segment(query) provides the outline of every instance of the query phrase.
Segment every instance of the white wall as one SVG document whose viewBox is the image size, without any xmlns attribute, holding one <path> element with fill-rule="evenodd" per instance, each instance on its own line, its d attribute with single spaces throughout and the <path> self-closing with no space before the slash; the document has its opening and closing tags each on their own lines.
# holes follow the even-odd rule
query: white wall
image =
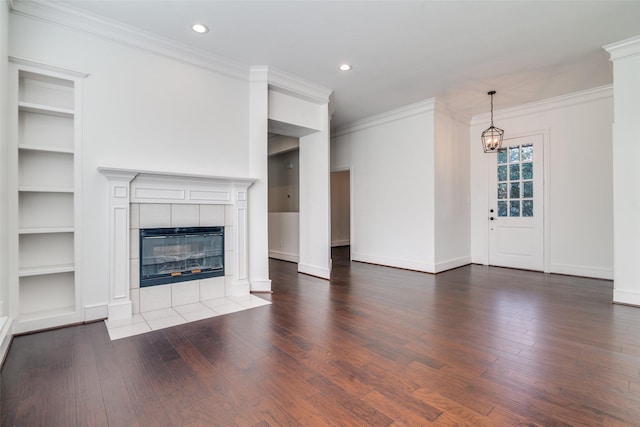
<svg viewBox="0 0 640 427">
<path fill-rule="evenodd" d="M 300 236 L 299 213 L 299 160 L 298 139 L 279 136 L 269 138 L 269 151 L 277 153 L 269 156 L 269 186 L 268 196 L 269 200 L 269 257 L 294 262 L 299 262 L 299 244 Z M 277 151 L 288 146 L 289 151 Z"/>
<path fill-rule="evenodd" d="M 7 118 L 8 112 L 7 107 L 8 91 L 8 67 L 9 17 L 8 4 L 2 1 L 0 4 L 0 316 L 8 314 L 8 298 L 7 251 L 8 236 L 7 227 L 7 168 L 8 128 Z"/>
<path fill-rule="evenodd" d="M 300 246 L 299 248 L 300 238 L 299 212 L 269 212 L 269 257 L 292 262 L 299 262 Z"/>
<path fill-rule="evenodd" d="M 299 150 L 295 150 L 289 151 L 269 156 L 268 161 L 268 206 L 269 212 L 299 212 Z"/>
<path fill-rule="evenodd" d="M 470 263 L 470 192 L 469 171 L 470 167 L 468 138 L 469 134 L 469 125 L 455 119 L 447 108 L 440 104 L 436 104 L 435 127 L 435 201 L 434 224 L 435 246 L 435 271 L 438 272 Z"/>
<path fill-rule="evenodd" d="M 84 85 L 83 138 L 84 269 L 82 297 L 85 307 L 108 302 L 107 181 L 95 168 L 103 166 L 244 177 L 249 175 L 249 83 L 160 55 L 61 26 L 19 15 L 10 14 L 10 55 L 89 73 Z"/>
<path fill-rule="evenodd" d="M 614 186 L 613 190 L 614 204 L 614 261 L 615 275 L 613 300 L 620 303 L 640 305 L 640 187 L 638 177 L 637 161 L 640 156 L 640 36 L 605 47 L 611 55 L 614 74 L 615 123 L 613 137 Z"/>
<path fill-rule="evenodd" d="M 338 131 L 332 141 L 332 170 L 350 168 L 352 187 L 351 256 L 353 260 L 425 271 L 433 271 L 435 255 L 434 248 L 434 158 L 433 141 L 434 135 L 433 100 L 361 121 Z"/>
<path fill-rule="evenodd" d="M 613 103 L 611 87 L 605 87 L 509 109 L 494 111 L 494 123 L 505 131 L 505 138 L 537 133 L 544 134 L 545 166 L 545 270 L 551 272 L 612 279 L 613 275 L 612 139 L 611 134 Z M 471 172 L 471 250 L 473 262 L 486 264 L 488 249 L 487 213 L 488 209 L 487 167 L 488 155 L 481 151 L 480 133 L 489 125 L 489 118 L 487 114 L 472 118 L 470 134 Z"/>
</svg>

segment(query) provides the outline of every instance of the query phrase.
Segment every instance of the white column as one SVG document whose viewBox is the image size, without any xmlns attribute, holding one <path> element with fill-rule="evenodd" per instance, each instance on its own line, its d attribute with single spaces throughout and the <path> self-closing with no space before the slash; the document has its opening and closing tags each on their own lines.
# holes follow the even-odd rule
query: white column
<svg viewBox="0 0 640 427">
<path fill-rule="evenodd" d="M 109 280 L 110 288 L 109 293 L 108 316 L 109 320 L 114 320 L 132 317 L 132 303 L 130 299 L 129 267 L 130 192 L 130 183 L 138 173 L 100 169 L 101 173 L 105 175 L 109 182 Z"/>
<path fill-rule="evenodd" d="M 251 290 L 263 292 L 271 290 L 271 281 L 269 277 L 268 252 L 268 84 L 267 79 L 268 69 L 264 67 L 254 67 L 251 71 L 250 93 L 249 138 L 249 175 L 257 180 L 252 186 L 250 191 L 251 205 L 248 218 L 249 245 L 248 250 L 249 269 L 248 274 Z"/>
<path fill-rule="evenodd" d="M 614 246 L 614 290 L 613 301 L 626 304 L 640 305 L 640 182 L 636 170 L 640 152 L 640 37 L 637 37 L 604 47 L 610 53 L 613 64 L 614 78 L 613 174 Z"/>
<path fill-rule="evenodd" d="M 320 119 L 322 130 L 300 138 L 300 255 L 297 271 L 326 279 L 330 279 L 331 267 L 331 260 L 330 253 L 331 249 L 330 214 L 330 149 L 328 103 L 319 109 Z"/>
</svg>

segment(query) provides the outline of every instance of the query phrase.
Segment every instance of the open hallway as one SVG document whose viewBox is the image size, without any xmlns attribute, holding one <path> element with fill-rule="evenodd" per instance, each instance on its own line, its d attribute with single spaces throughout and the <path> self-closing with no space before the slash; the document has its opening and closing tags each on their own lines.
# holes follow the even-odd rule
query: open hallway
<svg viewBox="0 0 640 427">
<path fill-rule="evenodd" d="M 272 305 L 168 328 L 111 342 L 103 322 L 15 337 L 1 374 L 2 426 L 35 426 L 149 426 L 386 425 L 637 425 L 640 415 L 640 308 L 611 304 L 612 283 L 608 281 L 472 265 L 434 275 L 359 263 L 349 263 L 345 247 L 333 252 L 334 268 L 331 282 L 296 273 L 296 264 L 271 260 L 270 270 L 273 283 Z"/>
</svg>

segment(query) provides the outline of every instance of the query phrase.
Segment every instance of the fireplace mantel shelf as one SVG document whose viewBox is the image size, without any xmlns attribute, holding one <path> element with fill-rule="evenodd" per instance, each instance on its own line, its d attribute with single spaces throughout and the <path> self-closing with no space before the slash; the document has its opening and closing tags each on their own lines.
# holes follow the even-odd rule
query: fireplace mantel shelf
<svg viewBox="0 0 640 427">
<path fill-rule="evenodd" d="M 215 182 L 227 184 L 244 184 L 249 186 L 258 180 L 253 178 L 230 177 L 188 173 L 169 171 L 157 171 L 140 169 L 122 168 L 115 167 L 99 166 L 98 171 L 104 175 L 117 174 L 130 174 L 136 176 L 143 175 L 143 176 L 163 178 L 167 179 L 176 178 L 213 181 Z"/>
</svg>

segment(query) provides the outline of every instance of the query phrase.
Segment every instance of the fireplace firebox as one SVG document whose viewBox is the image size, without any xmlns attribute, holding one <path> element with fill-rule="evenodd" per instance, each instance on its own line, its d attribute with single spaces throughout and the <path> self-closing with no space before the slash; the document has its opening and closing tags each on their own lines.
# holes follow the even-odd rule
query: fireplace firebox
<svg viewBox="0 0 640 427">
<path fill-rule="evenodd" d="M 188 227 L 140 229 L 140 287 L 144 287 L 220 276 L 224 276 L 224 226 L 216 227 Z"/>
</svg>

